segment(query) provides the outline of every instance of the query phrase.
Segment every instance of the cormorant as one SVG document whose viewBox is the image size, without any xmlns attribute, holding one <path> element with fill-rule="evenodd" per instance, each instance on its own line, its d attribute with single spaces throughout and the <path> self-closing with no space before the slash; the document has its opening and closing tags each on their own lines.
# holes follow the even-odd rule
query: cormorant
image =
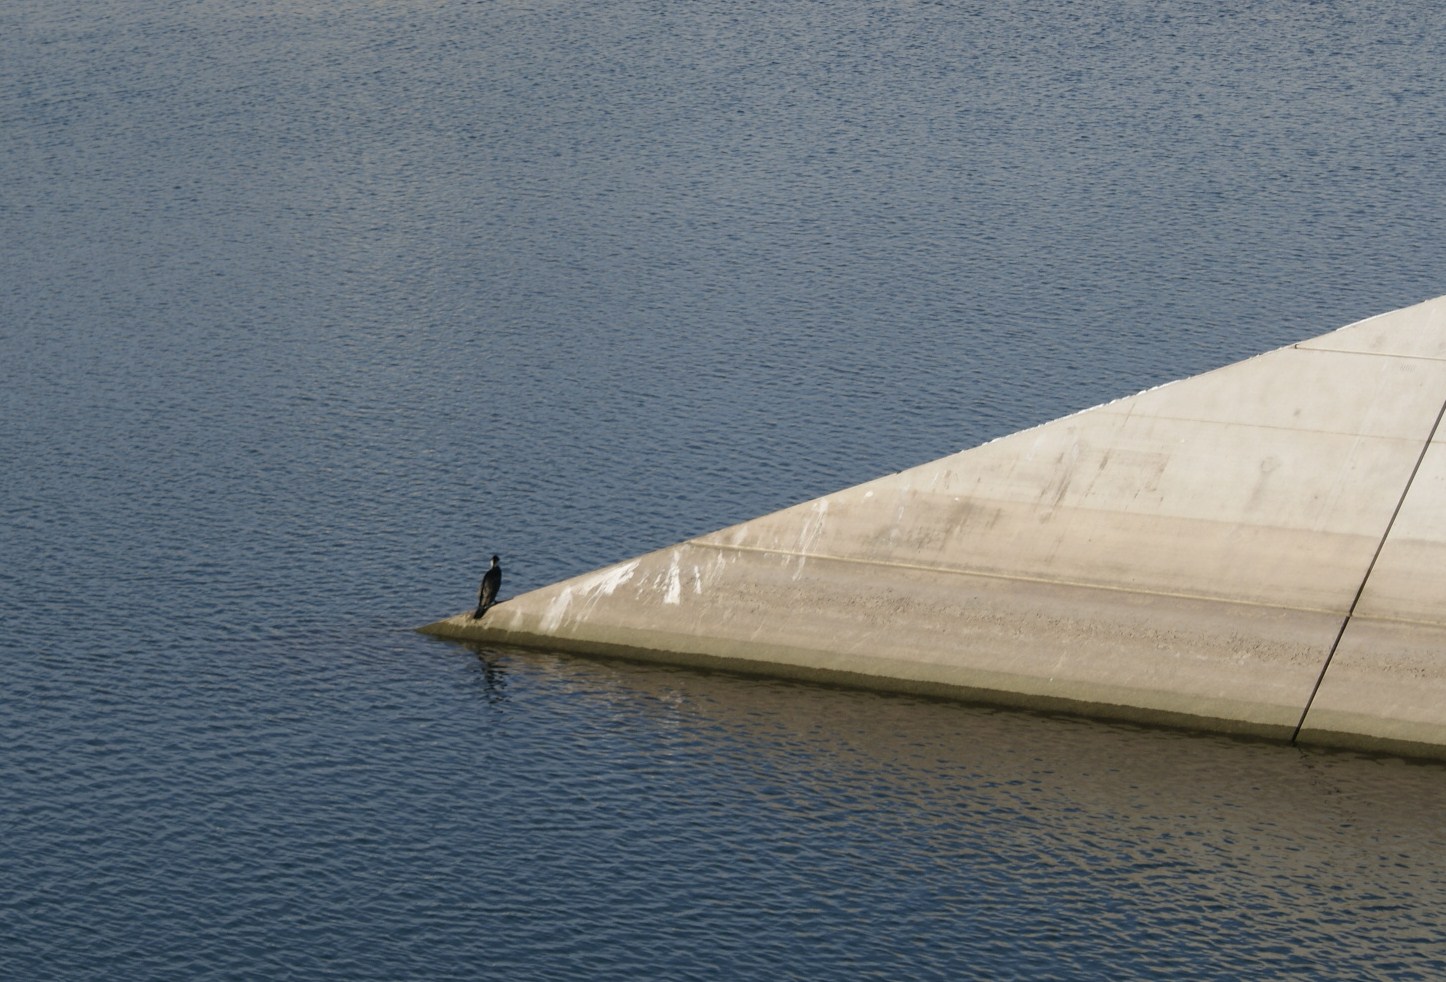
<svg viewBox="0 0 1446 982">
<path fill-rule="evenodd" d="M 495 602 L 501 581 L 501 572 L 498 555 L 492 555 L 490 567 L 483 576 L 479 590 L 478 599 L 478 605 L 471 619 L 480 619 L 491 605 Z"/>
</svg>

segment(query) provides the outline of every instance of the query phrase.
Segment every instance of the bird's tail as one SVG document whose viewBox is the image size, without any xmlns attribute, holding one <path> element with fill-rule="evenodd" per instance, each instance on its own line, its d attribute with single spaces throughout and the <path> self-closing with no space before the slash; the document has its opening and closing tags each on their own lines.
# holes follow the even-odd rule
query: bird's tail
<svg viewBox="0 0 1446 982">
<path fill-rule="evenodd" d="M 487 607 L 486 605 L 479 605 L 472 615 L 472 619 L 475 620 L 480 619 L 486 613 Z"/>
</svg>

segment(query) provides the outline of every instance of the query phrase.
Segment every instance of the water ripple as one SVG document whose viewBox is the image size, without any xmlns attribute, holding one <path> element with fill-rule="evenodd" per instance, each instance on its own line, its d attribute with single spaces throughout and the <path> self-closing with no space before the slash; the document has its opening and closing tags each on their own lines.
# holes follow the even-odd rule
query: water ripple
<svg viewBox="0 0 1446 982">
<path fill-rule="evenodd" d="M 603 3 L 61 4 L 13 0 L 0 20 L 0 656 L 0 975 L 9 978 L 472 978 L 1441 977 L 1442 838 L 1440 768 L 725 676 L 439 644 L 405 630 L 466 603 L 488 554 L 503 552 L 507 593 L 540 585 L 1443 292 L 1441 12 L 1427 2 L 1289 5 L 841 3 L 821 5 Z"/>
</svg>

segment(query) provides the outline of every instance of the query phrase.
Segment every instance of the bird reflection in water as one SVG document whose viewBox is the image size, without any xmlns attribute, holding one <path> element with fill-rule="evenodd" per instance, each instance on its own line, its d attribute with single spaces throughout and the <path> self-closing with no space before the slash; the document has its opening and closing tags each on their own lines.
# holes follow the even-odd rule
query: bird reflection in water
<svg viewBox="0 0 1446 982">
<path fill-rule="evenodd" d="M 490 704 L 498 704 L 505 700 L 508 680 L 506 671 L 501 664 L 501 660 L 495 654 L 484 651 L 476 651 L 477 656 L 482 672 L 483 695 Z"/>
</svg>

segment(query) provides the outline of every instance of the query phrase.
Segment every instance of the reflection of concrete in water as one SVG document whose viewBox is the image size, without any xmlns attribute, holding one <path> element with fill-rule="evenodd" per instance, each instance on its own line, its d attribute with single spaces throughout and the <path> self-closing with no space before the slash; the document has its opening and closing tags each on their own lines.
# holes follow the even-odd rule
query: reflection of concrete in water
<svg viewBox="0 0 1446 982">
<path fill-rule="evenodd" d="M 1372 965 L 1376 951 L 1397 951 L 1406 975 L 1433 967 L 1436 912 L 1446 900 L 1446 834 L 1438 818 L 1446 804 L 1446 767 L 1343 752 L 1312 753 L 1273 743 L 966 705 L 953 702 L 527 649 L 468 646 L 477 655 L 479 691 L 513 699 L 503 756 L 529 781 L 555 782 L 577 811 L 557 813 L 553 837 L 576 831 L 580 841 L 666 858 L 673 875 L 714 878 L 725 899 L 731 883 L 749 886 L 748 905 L 789 912 L 799 904 L 866 904 L 874 916 L 902 925 L 938 918 L 965 939 L 976 923 L 998 943 L 989 925 L 1009 924 L 1021 951 L 1120 949 L 1129 964 L 1204 977 L 1171 957 L 1224 960 L 1263 952 L 1306 975 L 1312 966 Z M 498 793 L 494 774 L 477 778 L 489 797 Z"/>
<path fill-rule="evenodd" d="M 698 757 L 777 790 L 779 804 L 813 794 L 835 797 L 837 806 L 890 812 L 901 808 L 943 816 L 996 815 L 987 832 L 994 845 L 1015 841 L 1028 852 L 1038 848 L 1041 829 L 1058 851 L 1079 847 L 1092 835 L 1124 841 L 1152 836 L 1188 851 L 1219 849 L 1250 835 L 1259 849 L 1271 841 L 1293 844 L 1279 858 L 1308 863 L 1314 835 L 1332 850 L 1386 833 L 1446 853 L 1446 833 L 1438 818 L 1446 808 L 1446 765 L 1340 751 L 1313 752 L 1265 741 L 1177 731 L 750 677 L 519 650 L 508 655 L 516 673 L 585 690 L 659 735 L 659 750 L 675 751 L 665 737 L 683 733 Z"/>
</svg>

